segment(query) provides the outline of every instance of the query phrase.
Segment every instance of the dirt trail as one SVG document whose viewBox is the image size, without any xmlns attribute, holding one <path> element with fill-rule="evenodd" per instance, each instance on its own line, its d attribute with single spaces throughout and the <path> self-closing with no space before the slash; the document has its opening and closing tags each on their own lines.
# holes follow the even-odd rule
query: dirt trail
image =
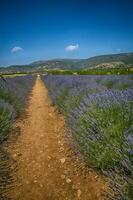
<svg viewBox="0 0 133 200">
<path fill-rule="evenodd" d="M 18 177 L 14 188 L 10 192 L 10 196 L 14 200 L 76 200 L 80 199 L 85 200 L 106 200 L 102 193 L 105 188 L 106 188 L 105 184 L 96 173 L 91 170 L 85 168 L 84 164 L 75 156 L 73 154 L 72 150 L 65 141 L 64 130 L 65 132 L 65 124 L 64 120 L 62 116 L 56 112 L 55 107 L 52 106 L 47 94 L 47 90 L 44 85 L 42 81 L 38 78 L 33 89 L 30 101 L 26 113 L 27 113 L 27 117 L 19 122 L 18 123 L 21 129 L 21 133 L 17 141 L 12 147 L 10 151 L 12 155 L 16 161 L 18 166 L 18 171 L 14 173 L 14 177 Z"/>
</svg>

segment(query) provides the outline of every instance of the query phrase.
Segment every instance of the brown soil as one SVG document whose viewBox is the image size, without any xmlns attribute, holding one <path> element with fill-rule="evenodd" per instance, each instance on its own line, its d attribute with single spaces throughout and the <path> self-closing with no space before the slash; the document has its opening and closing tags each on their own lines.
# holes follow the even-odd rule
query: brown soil
<svg viewBox="0 0 133 200">
<path fill-rule="evenodd" d="M 44 85 L 42 81 L 38 78 L 34 87 L 32 93 L 27 111 L 27 117 L 16 124 L 20 126 L 21 133 L 15 144 L 9 149 L 18 166 L 18 170 L 14 173 L 14 177 L 17 178 L 15 185 L 10 192 L 9 196 L 14 200 L 76 200 L 80 199 L 85 200 L 104 200 L 106 199 L 102 192 L 106 189 L 107 182 L 106 184 L 97 173 L 92 170 L 85 167 L 83 163 L 73 152 L 71 148 L 65 141 L 65 122 L 63 117 L 56 111 L 55 107 L 51 106 L 51 103 L 48 97 L 47 90 Z"/>
</svg>

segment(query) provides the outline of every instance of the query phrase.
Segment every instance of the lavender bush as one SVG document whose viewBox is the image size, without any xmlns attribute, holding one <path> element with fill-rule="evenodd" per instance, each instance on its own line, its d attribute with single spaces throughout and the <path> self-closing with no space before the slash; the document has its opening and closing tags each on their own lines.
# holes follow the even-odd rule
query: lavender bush
<svg viewBox="0 0 133 200">
<path fill-rule="evenodd" d="M 35 81 L 35 77 L 33 76 L 18 76 L 20 77 L 5 78 L 1 77 L 0 80 L 0 143 L 2 143 L 7 137 L 9 133 L 9 129 L 18 115 L 22 112 L 25 107 L 29 93 L 30 92 Z M 7 192 L 10 188 L 13 182 L 12 171 L 15 170 L 15 165 L 14 161 L 11 157 L 7 151 L 5 151 L 2 144 L 0 146 L 0 199 L 9 199 L 6 195 Z"/>
<path fill-rule="evenodd" d="M 0 142 L 1 142 L 7 137 L 8 131 L 8 130 L 10 126 L 14 120 L 22 111 L 23 110 L 27 100 L 27 98 L 35 81 L 35 77 L 33 76 L 20 76 L 22 77 L 4 78 L 0 78 Z"/>
<path fill-rule="evenodd" d="M 88 164 L 102 171 L 113 179 L 113 184 L 115 184 L 115 192 L 118 194 L 113 199 L 133 199 L 133 159 L 133 135 L 132 137 L 133 129 L 133 75 L 123 75 L 119 76 L 115 75 L 107 76 L 55 76 L 50 75 L 42 77 L 49 91 L 49 94 L 54 104 L 56 104 L 61 112 L 65 115 L 68 126 L 70 129 L 75 142 L 79 150 Z"/>
</svg>

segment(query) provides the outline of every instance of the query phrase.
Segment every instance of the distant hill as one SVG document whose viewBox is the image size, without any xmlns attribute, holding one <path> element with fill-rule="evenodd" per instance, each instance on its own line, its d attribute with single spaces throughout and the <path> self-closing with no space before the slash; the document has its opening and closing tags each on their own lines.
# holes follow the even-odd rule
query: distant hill
<svg viewBox="0 0 133 200">
<path fill-rule="evenodd" d="M 85 69 L 104 68 L 126 68 L 133 67 L 133 53 L 123 53 L 119 54 L 115 54 L 98 56 L 97 56 L 86 59 L 61 59 L 47 60 L 34 62 L 28 65 L 14 65 L 7 67 L 2 67 L 0 68 L 0 72 L 9 72 L 7 73 L 14 72 L 28 72 L 43 71 L 47 69 L 52 69 L 71 70 Z"/>
<path fill-rule="evenodd" d="M 15 73 L 19 72 L 17 73 L 22 72 L 27 72 L 34 71 L 33 67 L 30 65 L 10 65 L 12 66 L 4 67 L 0 67 L 0 71 L 1 73 L 4 72 L 2 73 L 6 72 L 9 73 L 7 72 L 11 73 L 9 72 Z"/>
<path fill-rule="evenodd" d="M 52 59 L 54 60 L 40 61 L 39 61 L 31 63 L 31 65 L 35 67 L 35 68 L 44 69 L 76 69 L 80 68 L 79 63 L 79 62 L 83 60 L 80 59 Z"/>
<path fill-rule="evenodd" d="M 107 55 L 97 56 L 90 58 L 85 61 L 84 66 L 88 67 L 87 68 L 91 67 L 92 68 L 98 66 L 102 66 L 102 65 L 106 67 L 107 65 L 107 67 L 111 65 L 117 67 L 125 67 L 123 66 L 128 67 L 133 66 L 133 53 L 120 53 L 122 54 L 117 54 Z"/>
</svg>

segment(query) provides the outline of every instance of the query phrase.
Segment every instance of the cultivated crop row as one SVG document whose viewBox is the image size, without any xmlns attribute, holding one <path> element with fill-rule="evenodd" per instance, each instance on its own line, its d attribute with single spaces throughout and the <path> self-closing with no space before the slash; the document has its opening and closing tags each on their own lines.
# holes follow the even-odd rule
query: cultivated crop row
<svg viewBox="0 0 133 200">
<path fill-rule="evenodd" d="M 49 91 L 49 94 L 52 99 L 53 103 L 57 105 L 60 111 L 65 115 L 68 126 L 72 134 L 73 140 L 88 165 L 98 169 L 111 178 L 111 183 L 115 189 L 116 196 L 111 198 L 118 199 L 132 199 L 133 197 L 133 157 L 133 76 L 129 75 L 117 76 L 118 75 L 106 76 L 73 76 L 63 75 L 54 76 L 51 75 L 42 77 Z"/>
<path fill-rule="evenodd" d="M 19 77 L 15 77 L 9 78 L 0 77 L 0 199 L 2 200 L 9 199 L 5 196 L 12 185 L 13 181 L 12 172 L 13 170 L 14 172 L 16 167 L 14 161 L 3 147 L 3 141 L 7 139 L 8 136 L 10 131 L 9 130 L 15 120 L 22 112 L 25 107 L 29 93 L 30 92 L 35 81 L 35 77 L 31 76 L 23 76 Z"/>
<path fill-rule="evenodd" d="M 2 142 L 5 138 L 7 136 L 8 130 L 10 126 L 16 117 L 21 113 L 24 108 L 28 96 L 34 83 L 35 78 L 32 76 L 21 76 L 23 77 L 5 78 L 0 77 L 0 142 Z"/>
</svg>

